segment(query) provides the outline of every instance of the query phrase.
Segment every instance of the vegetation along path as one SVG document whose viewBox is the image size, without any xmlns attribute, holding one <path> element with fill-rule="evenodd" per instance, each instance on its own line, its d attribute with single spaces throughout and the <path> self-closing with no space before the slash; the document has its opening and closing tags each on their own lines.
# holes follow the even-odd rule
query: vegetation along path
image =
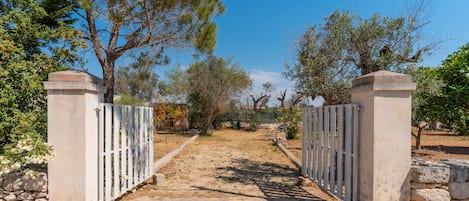
<svg viewBox="0 0 469 201">
<path fill-rule="evenodd" d="M 273 135 L 266 131 L 249 132 L 229 130 L 215 131 L 211 137 L 200 137 L 169 164 L 160 170 L 166 177 L 166 183 L 157 186 L 148 184 L 142 187 L 135 192 L 127 195 L 121 200 L 139 200 L 143 201 L 158 200 L 335 200 L 315 186 L 301 187 L 296 185 L 298 170 L 271 141 Z"/>
</svg>

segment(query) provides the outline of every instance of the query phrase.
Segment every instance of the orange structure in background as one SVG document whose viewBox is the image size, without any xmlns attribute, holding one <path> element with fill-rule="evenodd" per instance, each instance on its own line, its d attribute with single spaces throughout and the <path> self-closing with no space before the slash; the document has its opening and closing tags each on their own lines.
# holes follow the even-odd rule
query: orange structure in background
<svg viewBox="0 0 469 201">
<path fill-rule="evenodd" d="M 157 130 L 184 130 L 189 128 L 188 111 L 188 107 L 186 104 L 164 103 L 157 103 L 151 106 L 154 108 L 154 119 Z"/>
</svg>

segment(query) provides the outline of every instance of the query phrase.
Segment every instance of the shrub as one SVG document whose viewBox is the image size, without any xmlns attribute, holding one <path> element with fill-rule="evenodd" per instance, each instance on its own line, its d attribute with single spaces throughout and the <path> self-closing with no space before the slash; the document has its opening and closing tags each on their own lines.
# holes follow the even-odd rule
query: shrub
<svg viewBox="0 0 469 201">
<path fill-rule="evenodd" d="M 54 156 L 51 146 L 47 145 L 40 134 L 35 127 L 36 118 L 34 114 L 30 113 L 18 113 L 13 117 L 18 120 L 17 124 L 15 125 L 10 134 L 10 143 L 5 145 L 3 148 L 3 153 L 0 157 L 0 176 L 1 176 L 10 172 L 19 171 L 28 169 L 33 170 L 45 169 L 46 168 L 45 164 Z"/>
<path fill-rule="evenodd" d="M 293 108 L 280 108 L 279 112 L 280 114 L 279 122 L 280 122 L 284 124 L 284 129 L 286 133 L 287 137 L 287 139 L 295 139 L 299 138 L 298 133 L 300 129 L 300 123 L 302 119 L 301 112 L 300 108 L 295 107 L 291 107 Z"/>
</svg>

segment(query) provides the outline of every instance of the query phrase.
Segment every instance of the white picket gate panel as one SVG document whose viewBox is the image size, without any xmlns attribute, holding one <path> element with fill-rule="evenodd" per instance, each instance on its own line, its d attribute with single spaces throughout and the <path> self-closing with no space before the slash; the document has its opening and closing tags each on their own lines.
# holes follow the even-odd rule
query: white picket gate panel
<svg viewBox="0 0 469 201">
<path fill-rule="evenodd" d="M 355 104 L 346 104 L 344 105 L 335 105 L 319 107 L 307 107 L 303 108 L 302 123 L 303 142 L 302 157 L 302 175 L 309 178 L 325 190 L 335 195 L 339 198 L 346 201 L 357 201 L 358 173 L 358 117 L 359 107 Z"/>
<path fill-rule="evenodd" d="M 99 113 L 99 148 L 99 157 L 98 180 L 99 184 L 98 193 L 98 200 L 103 201 L 109 201 L 114 200 L 152 176 L 153 164 L 153 133 L 154 129 L 153 122 L 153 108 L 149 107 L 139 107 L 122 105 L 104 104 L 100 104 Z"/>
</svg>

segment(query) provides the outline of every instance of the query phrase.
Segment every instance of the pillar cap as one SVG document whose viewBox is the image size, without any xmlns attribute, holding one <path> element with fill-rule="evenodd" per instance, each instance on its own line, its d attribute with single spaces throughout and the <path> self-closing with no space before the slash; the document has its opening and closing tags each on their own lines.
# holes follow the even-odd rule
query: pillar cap
<svg viewBox="0 0 469 201">
<path fill-rule="evenodd" d="M 416 89 L 416 84 L 412 80 L 412 76 L 408 75 L 392 72 L 384 70 L 374 72 L 358 77 L 352 81 L 352 85 L 351 92 L 378 91 L 412 91 Z"/>
<path fill-rule="evenodd" d="M 74 70 L 64 70 L 66 71 L 61 71 L 48 74 L 48 81 L 44 82 L 44 88 L 47 90 L 83 90 L 95 92 L 103 92 L 104 88 L 102 83 L 102 79 L 99 78 L 87 72 Z"/>
</svg>

